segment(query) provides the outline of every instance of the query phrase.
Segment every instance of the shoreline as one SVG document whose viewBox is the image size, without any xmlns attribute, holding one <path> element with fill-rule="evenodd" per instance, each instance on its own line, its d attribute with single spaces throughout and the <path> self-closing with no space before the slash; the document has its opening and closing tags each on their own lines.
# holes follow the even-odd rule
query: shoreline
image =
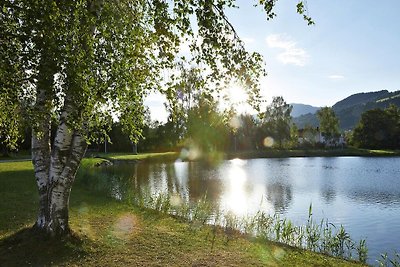
<svg viewBox="0 0 400 267">
<path fill-rule="evenodd" d="M 246 159 L 255 158 L 279 158 L 302 157 L 400 157 L 400 151 L 380 150 L 357 149 L 353 148 L 345 148 L 343 149 L 307 149 L 299 150 L 301 149 L 277 150 L 251 151 L 235 152 L 229 153 L 228 156 L 229 159 L 236 158 L 242 158 Z"/>
<path fill-rule="evenodd" d="M 233 152 L 217 152 L 219 160 L 228 160 L 236 158 L 242 159 L 269 158 L 315 157 L 400 157 L 400 150 L 375 150 L 351 148 L 337 148 L 333 149 L 279 149 L 253 150 Z M 203 159 L 192 160 L 180 158 L 180 152 L 149 152 L 133 154 L 131 153 L 118 152 L 116 153 L 92 153 L 84 157 L 84 159 L 98 159 L 101 166 L 101 162 L 122 163 L 148 161 L 152 162 L 167 161 L 174 161 L 178 159 L 185 161 L 198 161 Z M 0 163 L 12 162 L 31 161 L 30 155 L 29 157 L 7 157 L 9 158 L 0 157 Z M 207 161 L 207 157 L 203 158 Z"/>
<path fill-rule="evenodd" d="M 119 266 L 123 265 L 134 266 L 292 266 L 363 266 L 363 264 L 291 247 L 278 243 L 262 240 L 253 240 L 242 235 L 231 233 L 219 228 L 214 232 L 212 227 L 189 223 L 165 214 L 136 206 L 131 203 L 118 201 L 84 186 L 83 176 L 79 176 L 72 191 L 70 203 L 70 224 L 76 236 L 74 240 L 59 242 L 37 238 L 29 230 L 36 218 L 37 206 L 37 195 L 32 166 L 29 162 L 9 162 L 0 164 L 5 168 L 0 169 L 0 198 L 4 204 L 0 224 L 0 256 L 4 265 L 11 266 L 35 265 L 40 266 Z M 82 168 L 89 167 L 101 159 L 84 159 Z"/>
<path fill-rule="evenodd" d="M 284 149 L 280 150 L 276 149 L 229 152 L 226 153 L 222 152 L 218 153 L 218 159 L 228 160 L 236 158 L 244 159 L 261 158 L 280 158 L 303 157 L 400 157 L 400 151 L 386 150 L 374 150 L 350 148 L 346 148 L 342 149 Z M 114 163 L 149 161 L 174 161 L 178 159 L 185 161 L 198 161 L 203 159 L 188 160 L 180 158 L 180 152 L 155 152 L 153 153 L 140 153 L 136 154 L 124 153 L 114 153 L 106 154 L 102 153 L 94 154 L 85 158 L 95 158 L 113 162 Z M 207 156 L 203 158 L 207 161 Z"/>
</svg>

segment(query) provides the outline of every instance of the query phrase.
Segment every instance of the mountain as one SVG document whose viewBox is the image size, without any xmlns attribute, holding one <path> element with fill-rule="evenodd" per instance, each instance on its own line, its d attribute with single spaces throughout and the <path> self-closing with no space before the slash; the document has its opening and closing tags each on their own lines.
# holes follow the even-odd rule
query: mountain
<svg viewBox="0 0 400 267">
<path fill-rule="evenodd" d="M 338 102 L 332 107 L 334 110 L 340 121 L 340 128 L 344 130 L 354 128 L 361 118 L 361 114 L 369 110 L 379 108 L 383 109 L 389 107 L 390 103 L 400 107 L 400 91 L 390 92 L 385 90 L 383 91 L 374 92 L 368 93 L 364 93 L 353 95 L 343 100 Z M 363 103 L 362 99 L 366 99 Z"/>
<path fill-rule="evenodd" d="M 334 104 L 332 107 L 335 111 L 343 110 L 351 107 L 357 105 L 361 105 L 366 103 L 373 102 L 378 99 L 383 98 L 390 93 L 386 90 L 382 90 L 382 91 L 371 92 L 367 93 L 360 93 L 352 95 Z"/>
<path fill-rule="evenodd" d="M 400 91 L 390 92 L 386 90 L 372 92 L 364 93 L 360 93 L 352 95 L 334 104 L 332 107 L 339 119 L 340 123 L 340 128 L 343 130 L 353 129 L 359 121 L 363 112 L 373 109 L 379 108 L 383 109 L 388 107 L 391 103 L 399 107 L 400 107 Z M 297 117 L 293 116 L 294 117 L 293 121 L 299 128 L 303 128 L 305 125 L 318 126 L 318 120 L 316 115 L 314 111 L 314 113 L 303 114 Z"/>
<path fill-rule="evenodd" d="M 310 113 L 314 113 L 321 108 L 309 105 L 297 103 L 291 103 L 290 106 L 291 104 L 293 108 L 291 113 L 292 117 L 297 117 Z"/>
<path fill-rule="evenodd" d="M 293 121 L 299 129 L 303 128 L 307 125 L 310 126 L 315 127 L 319 126 L 319 123 L 316 113 L 307 113 L 309 114 L 305 114 L 298 117 L 293 117 Z"/>
</svg>

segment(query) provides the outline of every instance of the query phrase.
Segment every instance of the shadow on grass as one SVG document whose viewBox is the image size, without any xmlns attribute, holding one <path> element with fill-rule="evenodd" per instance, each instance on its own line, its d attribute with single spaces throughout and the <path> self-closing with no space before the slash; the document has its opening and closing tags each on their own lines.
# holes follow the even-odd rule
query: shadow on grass
<svg viewBox="0 0 400 267">
<path fill-rule="evenodd" d="M 85 251 L 84 246 L 85 242 L 76 236 L 73 236 L 63 240 L 48 238 L 38 234 L 38 233 L 31 228 L 25 228 L 4 239 L 0 240 L 0 266 L 45 266 L 58 265 L 73 260 L 81 258 L 87 254 Z"/>
</svg>

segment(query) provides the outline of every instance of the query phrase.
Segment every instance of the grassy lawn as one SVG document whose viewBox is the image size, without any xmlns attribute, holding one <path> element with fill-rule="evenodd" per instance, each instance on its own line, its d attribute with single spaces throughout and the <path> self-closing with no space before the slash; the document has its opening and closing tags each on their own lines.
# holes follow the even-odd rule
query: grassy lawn
<svg viewBox="0 0 400 267">
<path fill-rule="evenodd" d="M 179 153 L 177 152 L 163 152 L 161 153 L 155 152 L 153 153 L 142 153 L 138 154 L 122 153 L 95 153 L 87 154 L 86 156 L 90 158 L 100 158 L 110 160 L 119 160 L 128 161 L 133 160 L 131 161 L 140 160 L 174 160 L 179 157 Z"/>
<path fill-rule="evenodd" d="M 109 157 L 113 159 L 135 159 L 139 160 L 144 159 L 159 157 L 173 156 L 177 156 L 178 154 L 175 152 L 165 152 L 161 153 L 150 153 L 132 154 L 128 154 L 118 153 L 110 154 Z"/>
<path fill-rule="evenodd" d="M 201 227 L 181 222 L 173 217 L 142 209 L 123 202 L 119 202 L 88 190 L 78 180 L 72 191 L 70 206 L 70 218 L 71 226 L 75 233 L 75 238 L 65 241 L 44 240 L 36 236 L 29 230 L 35 219 L 37 204 L 37 195 L 31 162 L 0 162 L 0 266 L 7 266 L 198 266 L 359 266 L 358 264 L 328 257 L 323 255 L 259 240 L 250 240 L 237 234 L 228 240 L 222 231 L 216 234 L 215 241 L 210 227 Z M 85 159 L 82 166 L 94 164 L 97 159 Z"/>
</svg>

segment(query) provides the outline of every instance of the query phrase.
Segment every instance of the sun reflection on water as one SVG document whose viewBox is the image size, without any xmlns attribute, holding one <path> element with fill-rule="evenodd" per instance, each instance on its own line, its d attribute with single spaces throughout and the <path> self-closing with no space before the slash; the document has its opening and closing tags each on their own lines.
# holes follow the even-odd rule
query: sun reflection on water
<svg viewBox="0 0 400 267">
<path fill-rule="evenodd" d="M 243 160 L 238 159 L 234 159 L 230 161 L 231 163 L 228 170 L 228 176 L 225 182 L 225 193 L 221 197 L 221 208 L 226 211 L 230 211 L 236 215 L 245 215 L 247 212 L 247 194 L 245 188 L 247 179 L 247 175 L 243 168 L 246 162 Z"/>
<path fill-rule="evenodd" d="M 265 187 L 261 185 L 252 186 L 246 171 L 245 168 L 247 161 L 239 159 L 234 159 L 229 161 L 229 164 L 225 170 L 224 181 L 224 191 L 221 195 L 220 202 L 220 208 L 225 212 L 230 212 L 238 216 L 243 217 L 261 210 L 268 212 L 273 212 L 273 207 L 265 198 L 266 194 Z"/>
<path fill-rule="evenodd" d="M 186 201 L 189 201 L 189 189 L 188 182 L 189 174 L 188 163 L 186 162 L 179 161 L 175 161 L 173 165 L 175 173 L 177 185 L 177 190 L 181 198 Z"/>
</svg>

